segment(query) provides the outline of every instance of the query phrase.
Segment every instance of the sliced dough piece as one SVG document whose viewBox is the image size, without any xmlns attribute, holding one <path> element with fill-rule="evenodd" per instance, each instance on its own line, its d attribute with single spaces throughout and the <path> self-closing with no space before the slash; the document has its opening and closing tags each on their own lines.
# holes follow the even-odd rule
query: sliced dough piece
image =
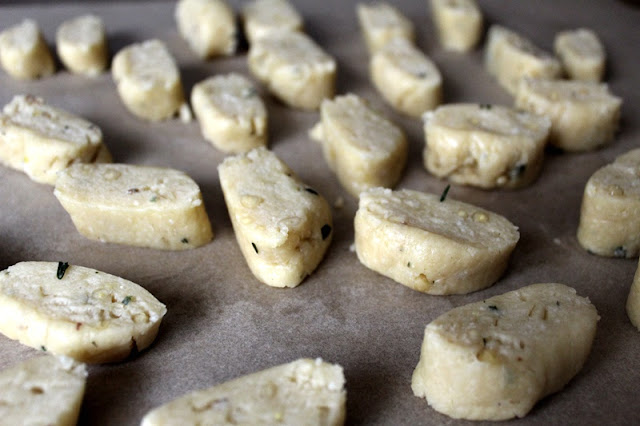
<svg viewBox="0 0 640 426">
<path fill-rule="evenodd" d="M 447 177 L 451 182 L 487 188 L 503 187 L 508 188 L 518 188 L 531 184 L 539 175 L 551 123 L 548 118 L 498 105 L 479 104 L 451 104 L 438 107 L 435 111 L 424 114 L 425 147 L 423 153 L 424 165 L 429 172 L 439 177 Z"/>
<path fill-rule="evenodd" d="M 310 132 L 311 137 L 321 142 L 325 159 L 342 184 L 353 196 L 358 197 L 361 191 L 377 186 L 392 187 L 399 181 L 407 160 L 408 144 L 403 131 L 381 115 L 369 108 L 366 102 L 354 94 L 348 94 L 323 101 L 321 108 L 321 120 Z"/>
<path fill-rule="evenodd" d="M 396 8 L 385 2 L 378 2 L 376 3 L 358 3 L 356 9 L 360 27 L 370 54 L 373 54 L 382 48 L 393 38 L 403 38 L 412 43 L 415 38 L 413 23 L 407 18 Z"/>
<path fill-rule="evenodd" d="M 434 409 L 451 417 L 475 420 L 502 420 L 525 416 L 539 399 L 562 389 L 580 370 L 588 357 L 595 336 L 598 317 L 596 309 L 586 298 L 577 295 L 574 289 L 563 284 L 550 283 L 531 285 L 481 301 L 455 308 L 432 321 L 425 330 L 420 359 L 412 377 L 412 390 L 417 397 L 425 397 Z"/>
<path fill-rule="evenodd" d="M 267 112 L 263 102 L 253 84 L 245 77 L 236 73 L 211 77 L 195 85 L 191 95 L 191 103 L 195 114 L 199 122 L 204 138 L 217 148 L 224 152 L 238 153 L 245 152 L 260 146 L 266 146 L 268 133 Z"/>
<path fill-rule="evenodd" d="M 102 132 L 97 126 L 77 116 L 55 107 L 48 105 L 40 98 L 30 95 L 17 95 L 4 107 L 0 117 L 0 163 L 24 172 L 33 180 L 40 183 L 55 184 L 58 172 L 75 162 L 92 162 L 96 160 L 100 152 L 105 149 L 102 143 Z M 101 156 L 102 160 L 109 159 Z"/>
<path fill-rule="evenodd" d="M 373 84 L 386 101 L 397 110 L 412 117 L 419 117 L 425 112 L 433 109 L 442 102 L 442 77 L 435 64 L 410 42 L 401 38 L 394 38 L 372 56 L 370 63 L 370 73 Z"/>
<path fill-rule="evenodd" d="M 192 51 L 203 59 L 221 55 L 228 56 L 235 53 L 237 45 L 237 32 L 235 15 L 233 10 L 225 0 L 179 0 L 176 5 L 175 14 L 178 29 L 181 35 L 187 42 Z"/>
<path fill-rule="evenodd" d="M 285 31 L 268 33 L 256 40 L 251 44 L 248 55 L 249 68 L 253 75 L 266 85 L 271 92 L 289 106 L 302 109 L 317 109 L 324 98 L 332 98 L 335 90 L 336 61 L 326 53 L 311 39 L 303 33 Z"/>
<path fill-rule="evenodd" d="M 493 25 L 489 28 L 487 46 L 485 53 L 485 67 L 489 73 L 495 77 L 499 83 L 512 95 L 516 94 L 520 80 L 524 77 L 555 79 L 561 77 L 562 67 L 559 61 L 552 55 L 535 46 L 532 42 L 514 31 L 498 25 Z"/>
<path fill-rule="evenodd" d="M 640 149 L 634 149 L 619 157 L 612 163 L 601 168 L 592 175 L 585 186 L 577 235 L 578 240 L 583 248 L 595 254 L 603 256 L 628 258 L 637 257 L 640 253 L 640 182 L 638 178 L 640 174 Z"/>
<path fill-rule="evenodd" d="M 266 34 L 278 31 L 297 32 L 303 31 L 303 20 L 301 16 L 291 4 L 286 0 L 253 0 L 243 7 L 243 18 L 245 35 L 250 44 L 252 42 Z"/>
<path fill-rule="evenodd" d="M 509 257 L 519 238 L 518 228 L 502 216 L 469 204 L 449 199 L 440 202 L 441 197 L 412 190 L 394 190 L 375 188 L 360 194 L 359 207 L 355 217 L 355 247 L 358 258 L 365 266 L 400 283 L 420 292 L 439 295 L 467 293 L 489 287 L 498 280 L 506 268 Z"/>
<path fill-rule="evenodd" d="M 98 74 L 106 69 L 108 58 L 108 52 L 106 34 L 104 25 L 100 17 L 93 15 L 84 15 L 64 22 L 59 27 L 56 34 L 56 42 L 58 55 L 65 66 L 71 71 L 75 73 L 93 76 Z"/>
<path fill-rule="evenodd" d="M 172 169 L 120 164 L 76 164 L 61 172 L 55 187 L 54 194 L 68 213 L 79 232 L 89 239 L 128 245 L 170 250 L 183 250 L 201 246 L 210 242 L 213 234 L 198 185 L 185 173 Z"/>
<path fill-rule="evenodd" d="M 0 33 L 0 62 L 7 73 L 14 78 L 19 79 L 35 79 L 49 76 L 54 73 L 55 69 L 53 58 L 45 40 L 36 22 L 30 19 L 26 19 L 19 24 L 9 28 Z"/>
<path fill-rule="evenodd" d="M 603 46 L 596 34 L 590 29 L 581 28 L 576 30 L 559 32 L 556 36 L 554 43 L 554 49 L 556 54 L 562 63 L 564 69 L 571 79 L 595 82 L 601 81 L 604 75 L 606 54 Z"/>
<path fill-rule="evenodd" d="M 122 101 L 131 113 L 141 118 L 153 121 L 158 121 L 170 118 L 176 114 L 184 103 L 184 95 L 178 67 L 170 53 L 163 42 L 154 39 L 139 43 L 133 44 L 120 50 L 114 57 L 112 65 L 112 74 Z"/>
<path fill-rule="evenodd" d="M 273 153 L 263 148 L 258 148 L 247 153 L 227 158 L 218 168 L 221 186 L 238 243 L 249 267 L 258 280 L 273 287 L 296 287 L 305 277 L 313 272 L 322 259 L 332 239 L 332 218 L 329 206 L 323 197 L 300 181 L 293 171 Z"/>
<path fill-rule="evenodd" d="M 440 43 L 444 49 L 449 50 L 463 52 L 469 51 L 475 47 L 482 36 L 483 22 L 482 14 L 475 0 L 430 0 L 432 18 L 438 32 Z"/>
<path fill-rule="evenodd" d="M 37 356 L 28 360 L 12 366 L 0 372 L 0 417 L 4 425 L 35 425 L 70 426 L 76 425 L 85 389 L 87 373 L 86 366 L 67 357 L 61 356 Z"/>
<path fill-rule="evenodd" d="M 626 311 L 629 318 L 632 324 L 640 331 L 640 267 L 638 267 L 635 274 L 630 290 L 626 304 Z"/>
<path fill-rule="evenodd" d="M 166 309 L 151 293 L 131 281 L 89 268 L 57 262 L 21 262 L 0 272 L 0 332 L 7 336 L 33 348 L 55 354 L 66 355 L 79 361 L 91 363 L 113 362 L 123 360 L 131 354 L 147 348 L 155 338 Z"/>
<path fill-rule="evenodd" d="M 336 426 L 344 424 L 346 399 L 345 380 L 342 369 L 339 365 L 324 362 L 320 359 L 300 359 L 290 363 L 274 367 L 226 382 L 207 389 L 193 392 L 155 409 L 148 413 L 142 420 L 141 426 L 156 426 L 172 424 L 207 424 L 228 425 L 233 424 L 256 425 L 263 424 Z"/>
<path fill-rule="evenodd" d="M 606 84 L 598 84 L 589 82 L 560 80 L 530 79 L 522 79 L 516 96 L 515 103 L 516 107 L 538 114 L 548 116 L 552 123 L 549 141 L 552 145 L 571 152 L 593 150 L 613 141 L 620 119 L 622 100 L 611 94 Z"/>
</svg>

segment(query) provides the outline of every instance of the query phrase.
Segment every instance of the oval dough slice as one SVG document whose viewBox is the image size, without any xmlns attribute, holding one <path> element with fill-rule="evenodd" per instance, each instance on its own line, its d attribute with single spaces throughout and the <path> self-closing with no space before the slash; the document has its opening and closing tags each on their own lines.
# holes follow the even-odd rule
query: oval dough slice
<svg viewBox="0 0 640 426">
<path fill-rule="evenodd" d="M 388 189 L 375 188 L 360 194 L 359 207 L 355 217 L 355 247 L 358 258 L 365 266 L 406 286 L 421 292 L 440 295 L 453 294 L 462 294 L 486 288 L 498 280 L 506 268 L 509 257 L 519 238 L 518 228 L 502 216 L 466 203 L 447 199 L 440 201 L 442 197 L 411 190 L 392 191 Z"/>
<path fill-rule="evenodd" d="M 56 354 L 69 356 L 81 362 L 94 363 L 113 362 L 123 360 L 133 353 L 147 348 L 155 338 L 166 309 L 153 295 L 137 284 L 115 276 L 86 267 L 53 262 L 21 262 L 0 272 L 0 332 L 8 337 L 36 349 Z"/>
<path fill-rule="evenodd" d="M 77 421 L 85 389 L 87 373 L 86 366 L 67 357 L 45 356 L 38 356 L 8 368 L 0 372 L 0 418 L 3 425 L 34 425 L 75 426 Z"/>
<path fill-rule="evenodd" d="M 430 2 L 432 15 L 438 34 L 440 42 L 444 49 L 461 52 L 465 52 L 474 48 L 482 35 L 483 23 L 482 14 L 475 0 L 431 0 Z"/>
<path fill-rule="evenodd" d="M 203 59 L 221 55 L 228 56 L 235 53 L 237 44 L 237 36 L 236 21 L 234 11 L 225 0 L 181 0 L 176 3 L 175 16 L 178 29 L 181 35 L 187 42 L 193 52 Z"/>
<path fill-rule="evenodd" d="M 419 362 L 413 374 L 412 389 L 416 396 L 425 397 L 434 409 L 451 417 L 475 420 L 502 420 L 525 416 L 540 399 L 563 388 L 580 371 L 588 356 L 595 336 L 598 317 L 597 311 L 587 298 L 578 296 L 573 288 L 560 284 L 533 284 L 532 285 L 478 302 L 456 308 L 438 317 L 426 327 Z"/>
<path fill-rule="evenodd" d="M 589 29 L 583 28 L 574 30 L 561 32 L 556 35 L 554 42 L 554 51 L 561 61 L 564 69 L 570 78 L 578 80 L 596 82 L 601 81 L 604 74 L 606 56 L 604 48 L 595 32 Z"/>
<path fill-rule="evenodd" d="M 395 38 L 402 38 L 414 43 L 415 37 L 413 23 L 402 14 L 399 10 L 388 3 L 384 2 L 378 2 L 376 3 L 357 3 L 356 10 L 360 27 L 370 54 L 373 54 L 379 50 L 391 40 Z"/>
<path fill-rule="evenodd" d="M 67 21 L 61 24 L 57 31 L 56 36 L 57 52 L 61 60 L 68 69 L 75 73 L 93 76 L 99 74 L 106 68 L 108 59 L 108 52 L 105 28 L 103 22 L 98 16 L 92 15 L 84 15 Z"/>
<path fill-rule="evenodd" d="M 303 31 L 303 20 L 301 16 L 288 0 L 255 0 L 249 2 L 243 9 L 243 18 L 245 35 L 250 44 L 251 43 L 266 34 L 278 31 L 297 32 Z"/>
<path fill-rule="evenodd" d="M 321 108 L 321 121 L 310 131 L 310 136 L 322 143 L 324 156 L 331 169 L 334 170 L 340 182 L 353 196 L 357 197 L 364 190 L 377 186 L 392 187 L 399 181 L 407 159 L 408 144 L 403 131 L 381 115 L 369 108 L 365 101 L 352 93 L 323 101 Z"/>
<path fill-rule="evenodd" d="M 7 29 L 0 33 L 0 62 L 7 73 L 13 78 L 27 80 L 51 76 L 55 71 L 55 65 L 50 51 L 37 23 L 33 20 L 29 19 L 25 19 L 21 23 Z"/>
<path fill-rule="evenodd" d="M 59 175 L 54 194 L 68 213 L 79 232 L 87 238 L 106 242 L 169 250 L 183 250 L 201 246 L 210 242 L 213 234 L 198 185 L 188 176 L 182 172 L 171 169 L 119 164 L 73 165 Z"/>
<path fill-rule="evenodd" d="M 637 257 L 640 252 L 640 183 L 638 178 L 640 174 L 640 149 L 635 149 L 619 157 L 612 163 L 601 168 L 592 175 L 585 186 L 577 235 L 578 240 L 583 248 L 595 254 L 603 256 L 627 258 Z"/>
<path fill-rule="evenodd" d="M 539 175 L 551 123 L 548 118 L 498 105 L 480 104 L 451 104 L 438 107 L 435 111 L 426 113 L 424 117 L 425 147 L 423 153 L 424 164 L 427 170 L 436 176 L 448 178 L 451 182 L 487 188 L 503 187 L 508 188 L 518 188 L 531 184 Z"/>
<path fill-rule="evenodd" d="M 266 149 L 258 148 L 247 153 L 227 158 L 218 168 L 220 181 L 231 220 L 239 246 L 251 270 L 258 280 L 273 287 L 296 287 L 305 277 L 313 272 L 322 259 L 332 239 L 332 217 L 328 203 L 318 192 L 304 184 L 287 165 Z"/>
<path fill-rule="evenodd" d="M 296 426 L 300 425 L 337 426 L 344 424 L 346 399 L 345 382 L 341 366 L 319 360 L 301 359 L 290 363 L 274 367 L 229 381 L 207 389 L 194 392 L 168 403 L 149 412 L 142 420 L 141 426 L 181 425 L 186 424 L 229 425 L 241 424 L 246 425 L 267 425 L 272 424 Z"/>
</svg>

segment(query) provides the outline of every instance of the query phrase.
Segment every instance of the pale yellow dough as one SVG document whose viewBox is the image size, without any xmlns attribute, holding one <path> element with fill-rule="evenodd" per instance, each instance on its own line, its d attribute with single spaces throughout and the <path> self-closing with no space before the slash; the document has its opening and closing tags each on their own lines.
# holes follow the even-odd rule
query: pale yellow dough
<svg viewBox="0 0 640 426">
<path fill-rule="evenodd" d="M 434 409 L 451 417 L 473 420 L 502 420 L 525 416 L 540 399 L 561 389 L 580 371 L 588 356 L 595 336 L 598 317 L 596 309 L 586 298 L 577 295 L 574 289 L 564 285 L 551 283 L 531 285 L 481 301 L 455 308 L 437 318 L 426 327 L 419 362 L 413 374 L 412 389 L 416 396 L 424 397 Z"/>
<path fill-rule="evenodd" d="M 58 55 L 65 66 L 74 73 L 92 76 L 99 74 L 107 68 L 108 56 L 108 51 L 106 34 L 104 25 L 100 17 L 93 15 L 83 15 L 64 22 L 59 27 L 56 34 L 56 42 Z"/>
<path fill-rule="evenodd" d="M 564 69 L 568 76 L 572 79 L 595 82 L 601 81 L 604 76 L 606 55 L 604 48 L 596 33 L 589 29 L 581 28 L 570 31 L 564 31 L 557 34 L 554 41 L 554 49 L 556 54 L 562 62 Z"/>
<path fill-rule="evenodd" d="M 357 3 L 356 10 L 360 28 L 370 54 L 373 54 L 382 48 L 391 40 L 395 38 L 402 38 L 414 43 L 415 35 L 413 23 L 396 8 L 387 2 L 375 2 L 373 3 Z"/>
<path fill-rule="evenodd" d="M 0 63 L 7 73 L 14 78 L 24 80 L 34 79 L 51 76 L 55 71 L 55 65 L 53 57 L 41 32 L 36 22 L 30 19 L 25 19 L 19 24 L 4 30 L 0 35 Z"/>
<path fill-rule="evenodd" d="M 35 349 L 55 354 L 68 356 L 82 362 L 93 363 L 116 362 L 150 346 L 156 336 L 166 309 L 153 295 L 137 284 L 115 276 L 86 267 L 71 265 L 61 273 L 61 262 L 21 262 L 0 272 L 0 333 Z"/>
<path fill-rule="evenodd" d="M 440 42 L 444 49 L 461 52 L 465 52 L 474 48 L 482 36 L 483 22 L 482 14 L 475 0 L 430 0 L 432 18 L 437 30 Z"/>
<path fill-rule="evenodd" d="M 303 20 L 301 16 L 288 0 L 253 0 L 244 6 L 242 15 L 244 24 L 244 30 L 247 40 L 251 43 L 266 34 L 280 31 L 297 32 L 303 31 Z"/>
<path fill-rule="evenodd" d="M 235 53 L 237 44 L 237 31 L 234 11 L 225 0 L 179 0 L 176 5 L 175 18 L 179 32 L 186 41 L 193 52 L 203 59 L 221 55 L 228 56 Z"/>
<path fill-rule="evenodd" d="M 79 232 L 87 238 L 106 242 L 168 250 L 184 250 L 205 245 L 212 240 L 213 234 L 198 185 L 185 173 L 172 169 L 120 164 L 97 164 L 89 165 L 77 164 L 61 172 L 55 187 L 54 194 L 68 213 Z"/>
<path fill-rule="evenodd" d="M 344 424 L 346 399 L 345 380 L 342 369 L 339 365 L 327 363 L 319 359 L 300 359 L 290 363 L 274 367 L 248 375 L 202 390 L 196 391 L 179 398 L 153 410 L 144 416 L 141 426 L 196 425 L 257 425 L 310 426 L 339 426 Z"/>
<path fill-rule="evenodd" d="M 506 269 L 509 257 L 519 238 L 518 228 L 502 216 L 469 204 L 447 198 L 441 202 L 439 196 L 406 189 L 396 191 L 380 188 L 374 188 L 360 194 L 359 207 L 355 217 L 355 249 L 359 260 L 367 267 L 408 287 L 421 292 L 438 295 L 467 293 L 489 287 L 497 281 Z"/>
</svg>

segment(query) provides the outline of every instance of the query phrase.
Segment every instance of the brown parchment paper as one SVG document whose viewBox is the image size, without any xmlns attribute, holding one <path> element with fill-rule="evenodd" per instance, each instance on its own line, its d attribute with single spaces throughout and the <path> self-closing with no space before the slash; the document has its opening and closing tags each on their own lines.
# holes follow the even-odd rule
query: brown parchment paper
<svg viewBox="0 0 640 426">
<path fill-rule="evenodd" d="M 137 425 L 147 411 L 186 393 L 301 357 L 319 357 L 343 365 L 347 383 L 347 424 L 463 424 L 438 413 L 410 392 L 410 378 L 418 359 L 425 324 L 452 308 L 534 283 L 562 281 L 593 301 L 601 317 L 592 353 L 582 371 L 562 391 L 541 401 L 519 424 L 631 424 L 640 421 L 637 404 L 640 385 L 640 334 L 629 322 L 623 308 L 638 261 L 595 257 L 580 249 L 575 236 L 584 184 L 593 171 L 640 144 L 640 59 L 640 9 L 630 3 L 600 0 L 541 0 L 536 2 L 490 0 L 480 1 L 487 24 L 500 23 L 520 32 L 548 51 L 558 30 L 587 26 L 597 31 L 608 51 L 607 79 L 613 92 L 624 99 L 621 132 L 613 144 L 595 152 L 576 154 L 547 153 L 540 179 L 529 188 L 515 191 L 487 191 L 454 185 L 448 196 L 500 212 L 520 227 L 521 237 L 505 276 L 489 289 L 462 296 L 436 297 L 415 292 L 365 268 L 350 249 L 353 239 L 353 218 L 358 202 L 342 189 L 322 158 L 320 146 L 309 139 L 306 132 L 318 119 L 318 113 L 291 110 L 263 92 L 269 110 L 271 148 L 307 182 L 333 203 L 342 197 L 345 206 L 334 208 L 334 240 L 323 263 L 298 289 L 272 289 L 253 278 L 237 246 L 220 189 L 216 167 L 225 157 L 201 137 L 197 122 L 146 123 L 129 114 L 119 100 L 109 72 L 89 80 L 60 69 L 54 76 L 38 81 L 15 81 L 0 71 L 0 104 L 6 104 L 14 94 L 31 93 L 98 123 L 117 162 L 175 167 L 186 172 L 199 183 L 217 237 L 208 245 L 191 251 L 169 252 L 94 242 L 81 237 L 52 193 L 52 187 L 34 183 L 23 174 L 0 166 L 0 270 L 23 260 L 67 261 L 118 275 L 142 285 L 168 306 L 168 311 L 154 345 L 135 358 L 118 364 L 90 366 L 80 425 Z M 166 42 L 178 61 L 187 95 L 195 83 L 213 74 L 237 71 L 247 75 L 246 46 L 235 56 L 203 62 L 190 52 L 177 32 L 173 17 L 174 2 L 102 2 L 1 4 L 0 29 L 27 17 L 36 19 L 52 45 L 56 28 L 63 20 L 83 13 L 94 12 L 105 20 L 112 53 L 130 43 L 156 37 Z M 365 98 L 405 130 L 410 141 L 410 161 L 398 187 L 440 193 L 447 183 L 430 176 L 422 166 L 423 135 L 421 121 L 395 114 L 374 90 L 367 75 L 368 57 L 356 20 L 354 0 L 301 0 L 293 2 L 305 18 L 307 32 L 338 60 L 337 93 L 355 92 Z M 445 102 L 466 101 L 512 105 L 512 99 L 482 68 L 482 48 L 467 54 L 446 53 L 439 47 L 425 1 L 392 0 L 416 25 L 417 43 L 436 63 L 444 76 Z M 0 369 L 40 354 L 0 335 Z M 232 1 L 237 11 L 244 2 Z"/>
</svg>

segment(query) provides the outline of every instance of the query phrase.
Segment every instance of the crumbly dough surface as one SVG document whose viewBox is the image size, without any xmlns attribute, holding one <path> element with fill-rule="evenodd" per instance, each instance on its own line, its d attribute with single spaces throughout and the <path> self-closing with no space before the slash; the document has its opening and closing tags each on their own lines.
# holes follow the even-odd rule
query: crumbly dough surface
<svg viewBox="0 0 640 426">
<path fill-rule="evenodd" d="M 55 71 L 55 64 L 51 53 L 37 23 L 33 20 L 29 19 L 25 19 L 20 23 L 3 31 L 0 34 L 0 63 L 7 73 L 14 78 L 22 80 L 29 80 L 51 76 Z"/>
<path fill-rule="evenodd" d="M 379 50 L 391 40 L 395 38 L 402 38 L 412 43 L 415 41 L 415 33 L 413 23 L 396 8 L 387 2 L 379 2 L 375 3 L 358 3 L 356 9 L 359 25 L 370 54 L 373 54 Z"/>
<path fill-rule="evenodd" d="M 250 44 L 257 39 L 267 34 L 279 31 L 299 32 L 303 32 L 303 20 L 301 16 L 291 3 L 287 0 L 253 0 L 244 6 L 242 14 L 244 26 L 245 35 Z"/>
<path fill-rule="evenodd" d="M 554 51 L 562 63 L 564 69 L 568 76 L 572 79 L 585 81 L 598 82 L 603 79 L 605 69 L 606 55 L 604 47 L 595 32 L 589 29 L 583 28 L 561 32 L 556 35 L 554 42 Z"/>
<path fill-rule="evenodd" d="M 237 33 L 235 13 L 226 0 L 179 0 L 176 5 L 175 16 L 178 29 L 181 35 L 187 42 L 192 51 L 202 59 L 218 56 L 228 56 L 235 53 L 237 45 Z"/>
<path fill-rule="evenodd" d="M 469 51 L 475 47 L 482 36 L 483 22 L 482 13 L 475 0 L 431 0 L 430 3 L 433 20 L 438 33 L 440 43 L 444 49 L 455 51 L 462 52 Z"/>
<path fill-rule="evenodd" d="M 56 33 L 56 42 L 58 55 L 65 66 L 74 73 L 92 76 L 98 75 L 106 69 L 108 62 L 108 49 L 105 28 L 101 18 L 95 15 L 84 15 L 66 21 L 61 24 Z"/>
</svg>

